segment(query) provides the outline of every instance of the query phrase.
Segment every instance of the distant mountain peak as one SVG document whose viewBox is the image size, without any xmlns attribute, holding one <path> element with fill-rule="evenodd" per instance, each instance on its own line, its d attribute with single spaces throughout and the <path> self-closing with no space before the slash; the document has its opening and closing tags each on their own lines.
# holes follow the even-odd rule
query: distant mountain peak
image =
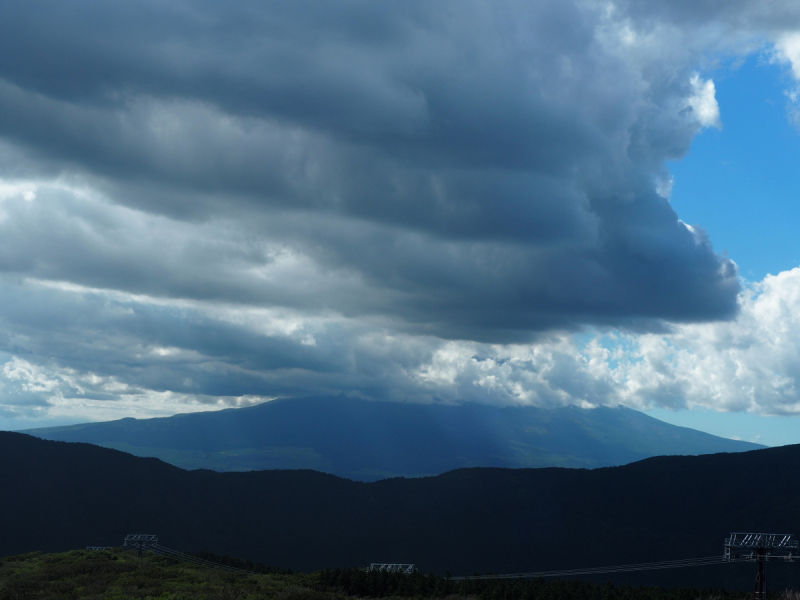
<svg viewBox="0 0 800 600">
<path fill-rule="evenodd" d="M 762 447 L 752 443 L 730 440 L 683 427 L 673 426 L 626 407 L 585 409 L 573 406 L 551 409 L 522 406 L 501 407 L 471 403 L 454 405 L 376 402 L 340 396 L 332 397 L 283 398 L 249 407 L 142 420 L 129 419 L 26 431 L 43 439 L 87 442 L 143 456 L 154 456 L 182 468 L 227 471 L 307 468 L 365 481 L 400 476 L 411 477 L 439 474 L 456 468 L 481 466 L 514 468 L 554 466 L 592 468 L 619 465 L 658 455 L 692 455 L 751 450 Z"/>
</svg>

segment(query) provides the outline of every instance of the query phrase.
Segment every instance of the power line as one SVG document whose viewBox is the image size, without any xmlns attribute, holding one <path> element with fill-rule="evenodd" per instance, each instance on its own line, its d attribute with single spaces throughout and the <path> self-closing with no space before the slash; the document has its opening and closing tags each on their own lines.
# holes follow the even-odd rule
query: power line
<svg viewBox="0 0 800 600">
<path fill-rule="evenodd" d="M 766 600 L 766 577 L 764 567 L 764 562 L 773 559 L 782 559 L 789 562 L 793 562 L 800 557 L 800 542 L 793 534 L 757 533 L 731 533 L 725 541 L 725 551 L 724 555 L 635 564 L 601 567 L 494 575 L 452 577 L 451 580 L 476 580 L 551 577 L 562 577 L 582 575 L 592 575 L 714 565 L 732 562 L 758 562 L 759 568 L 754 591 L 754 600 Z"/>
<path fill-rule="evenodd" d="M 243 569 L 210 561 L 159 545 L 157 536 L 152 534 L 128 534 L 125 539 L 123 546 L 130 547 L 135 547 L 139 556 L 141 556 L 143 550 L 151 551 L 155 554 L 162 556 L 181 562 L 189 563 L 214 569 L 230 572 L 238 572 L 250 574 L 254 574 L 253 572 Z"/>
<path fill-rule="evenodd" d="M 766 584 L 763 563 L 772 558 L 781 558 L 788 561 L 793 561 L 798 557 L 797 552 L 800 547 L 800 543 L 792 534 L 767 534 L 733 533 L 725 542 L 725 555 L 720 555 L 643 563 L 598 567 L 491 575 L 482 575 L 450 577 L 451 581 L 517 579 L 525 578 L 562 577 L 592 575 L 717 565 L 732 562 L 759 562 L 759 568 L 753 600 L 766 600 Z M 135 546 L 141 557 L 142 549 L 178 561 L 233 573 L 238 572 L 249 574 L 256 574 L 251 571 L 214 562 L 161 546 L 156 536 L 149 534 L 129 534 L 125 539 L 124 546 Z M 414 564 L 382 564 L 372 563 L 369 570 L 410 573 L 414 571 Z M 751 550 L 748 554 L 738 554 L 739 549 Z"/>
<path fill-rule="evenodd" d="M 164 547 L 160 545 L 155 545 L 148 548 L 156 554 L 163 556 L 182 562 L 190 563 L 215 569 L 230 572 L 238 572 L 250 574 L 254 574 L 253 572 L 243 569 L 210 561 L 194 556 Z"/>
<path fill-rule="evenodd" d="M 603 574 L 652 570 L 701 566 L 720 564 L 733 561 L 722 556 L 703 557 L 646 563 L 575 569 L 512 573 L 513 574 L 485 575 L 451 577 L 450 580 L 475 580 L 498 579 L 535 578 L 542 577 L 556 577 L 582 575 Z M 734 560 L 738 562 L 747 560 L 738 558 Z"/>
</svg>

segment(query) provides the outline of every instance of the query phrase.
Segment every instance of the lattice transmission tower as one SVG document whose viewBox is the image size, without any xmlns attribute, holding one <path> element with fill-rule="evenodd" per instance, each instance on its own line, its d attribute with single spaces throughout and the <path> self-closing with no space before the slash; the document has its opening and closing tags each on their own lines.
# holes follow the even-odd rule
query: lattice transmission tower
<svg viewBox="0 0 800 600">
<path fill-rule="evenodd" d="M 398 573 L 412 574 L 415 570 L 415 564 L 386 563 L 371 563 L 367 571 L 380 571 L 393 573 L 397 572 Z"/>
<path fill-rule="evenodd" d="M 757 562 L 758 569 L 755 581 L 753 600 L 767 600 L 767 585 L 765 563 L 770 560 L 779 559 L 789 562 L 796 561 L 800 552 L 800 541 L 792 534 L 756 533 L 731 533 L 725 541 L 725 560 L 731 561 L 738 560 Z"/>
<path fill-rule="evenodd" d="M 151 534 L 127 534 L 124 540 L 123 546 L 128 547 L 137 547 L 137 556 L 141 558 L 143 549 L 150 547 L 158 546 L 158 536 Z"/>
</svg>

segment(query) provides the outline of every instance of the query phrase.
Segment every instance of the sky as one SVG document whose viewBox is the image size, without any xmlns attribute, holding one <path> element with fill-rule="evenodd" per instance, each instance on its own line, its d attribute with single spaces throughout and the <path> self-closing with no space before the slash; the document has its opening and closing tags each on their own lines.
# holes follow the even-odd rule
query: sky
<svg viewBox="0 0 800 600">
<path fill-rule="evenodd" d="M 543 406 L 629 406 L 670 422 L 772 445 L 800 442 L 800 251 L 795 236 L 800 149 L 800 7 L 793 1 L 575 0 L 256 2 L 75 2 L 35 1 L 0 5 L 0 427 L 10 429 L 245 406 L 279 397 L 345 394 L 374 400 Z"/>
</svg>

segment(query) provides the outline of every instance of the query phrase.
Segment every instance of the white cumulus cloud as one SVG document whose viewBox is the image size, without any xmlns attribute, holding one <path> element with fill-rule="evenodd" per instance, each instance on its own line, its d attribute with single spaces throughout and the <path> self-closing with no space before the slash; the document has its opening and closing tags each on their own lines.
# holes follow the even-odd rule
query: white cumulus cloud
<svg viewBox="0 0 800 600">
<path fill-rule="evenodd" d="M 721 128 L 720 111 L 718 103 L 716 99 L 716 90 L 714 82 L 710 79 L 706 80 L 701 79 L 697 73 L 691 77 L 690 82 L 694 93 L 689 99 L 689 105 L 694 112 L 699 123 L 704 127 L 712 127 Z"/>
</svg>

